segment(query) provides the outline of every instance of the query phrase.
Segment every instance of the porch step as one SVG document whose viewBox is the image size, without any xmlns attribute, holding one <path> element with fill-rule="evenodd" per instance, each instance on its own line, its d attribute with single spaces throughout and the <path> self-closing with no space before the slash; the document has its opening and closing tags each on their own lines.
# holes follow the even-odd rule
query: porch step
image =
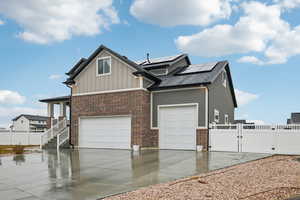
<svg viewBox="0 0 300 200">
<path fill-rule="evenodd" d="M 56 136 L 52 139 L 48 142 L 48 143 L 43 146 L 43 149 L 56 149 L 57 147 L 57 136 Z M 60 146 L 60 148 L 70 148 L 69 140 L 68 139 L 65 143 Z"/>
</svg>

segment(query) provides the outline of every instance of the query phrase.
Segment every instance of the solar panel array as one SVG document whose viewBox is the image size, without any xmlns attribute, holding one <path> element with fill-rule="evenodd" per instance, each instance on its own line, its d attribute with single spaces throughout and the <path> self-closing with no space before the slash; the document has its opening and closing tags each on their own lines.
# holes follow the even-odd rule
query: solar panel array
<svg viewBox="0 0 300 200">
<path fill-rule="evenodd" d="M 178 54 L 178 55 L 163 57 L 156 58 L 152 58 L 148 59 L 150 60 L 150 63 L 147 62 L 149 61 L 145 60 L 141 61 L 136 61 L 137 64 L 142 64 L 143 62 L 143 65 L 147 64 L 152 64 L 156 63 L 165 62 L 171 61 L 180 56 L 182 54 Z"/>
<path fill-rule="evenodd" d="M 201 72 L 208 72 L 213 70 L 217 63 L 218 62 L 213 62 L 209 63 L 199 64 L 194 64 L 190 65 L 183 71 L 177 74 L 185 74 Z"/>
</svg>

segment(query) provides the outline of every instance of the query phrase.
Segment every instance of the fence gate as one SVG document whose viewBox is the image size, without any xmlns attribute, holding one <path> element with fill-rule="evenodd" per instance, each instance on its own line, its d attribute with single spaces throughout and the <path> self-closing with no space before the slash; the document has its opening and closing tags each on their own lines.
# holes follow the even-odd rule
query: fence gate
<svg viewBox="0 0 300 200">
<path fill-rule="evenodd" d="M 209 136 L 209 146 L 211 151 L 219 151 L 242 152 L 268 153 L 279 154 L 300 154 L 300 125 L 256 125 L 238 124 L 233 125 L 211 125 Z"/>
</svg>

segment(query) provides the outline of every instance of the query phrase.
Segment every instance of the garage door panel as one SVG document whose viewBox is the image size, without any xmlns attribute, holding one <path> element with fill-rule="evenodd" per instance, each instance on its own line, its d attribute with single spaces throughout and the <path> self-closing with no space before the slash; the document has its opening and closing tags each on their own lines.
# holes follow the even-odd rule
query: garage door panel
<svg viewBox="0 0 300 200">
<path fill-rule="evenodd" d="M 171 107 L 160 107 L 159 112 L 159 144 L 161 149 L 189 149 L 194 150 L 196 147 L 196 138 L 197 116 L 196 118 L 197 110 L 196 106 L 173 106 Z"/>
<path fill-rule="evenodd" d="M 80 120 L 79 147 L 98 148 L 109 148 L 128 149 L 130 148 L 131 132 L 131 118 L 128 116 L 118 116 L 114 117 L 103 117 L 83 118 Z"/>
</svg>

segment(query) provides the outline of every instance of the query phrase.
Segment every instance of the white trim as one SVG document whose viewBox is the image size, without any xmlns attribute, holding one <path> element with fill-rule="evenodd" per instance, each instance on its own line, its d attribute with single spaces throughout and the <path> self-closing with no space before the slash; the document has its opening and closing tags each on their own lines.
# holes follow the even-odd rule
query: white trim
<svg viewBox="0 0 300 200">
<path fill-rule="evenodd" d="M 143 77 L 141 76 L 139 76 L 139 82 L 140 88 L 144 88 L 143 85 Z"/>
<path fill-rule="evenodd" d="M 91 95 L 98 94 L 113 93 L 119 92 L 134 91 L 142 90 L 144 91 L 148 91 L 147 89 L 143 88 L 126 88 L 126 89 L 110 90 L 105 91 L 93 92 L 84 93 L 74 94 L 71 96 L 78 96 Z"/>
<path fill-rule="evenodd" d="M 159 130 L 160 128 L 160 108 L 177 107 L 186 107 L 195 106 L 196 108 L 195 120 L 196 122 L 194 129 L 195 127 L 195 131 L 194 138 L 195 136 L 195 141 L 197 144 L 197 136 L 196 132 L 198 128 L 199 122 L 198 118 L 199 114 L 199 103 L 188 103 L 184 104 L 176 104 L 162 105 L 158 105 L 157 112 L 157 125 Z M 160 136 L 160 132 L 158 135 L 158 147 L 160 150 L 160 141 L 161 143 Z M 196 146 L 196 144 L 194 145 Z"/>
<path fill-rule="evenodd" d="M 112 66 L 110 65 L 112 65 L 111 56 L 105 56 L 101 57 L 98 57 L 96 60 L 96 76 L 98 77 L 111 75 Z M 105 59 L 109 59 L 109 73 L 107 73 L 99 74 L 99 69 L 98 69 L 99 67 L 98 62 L 99 64 L 99 60 L 107 60 Z"/>
<path fill-rule="evenodd" d="M 182 88 L 178 88 L 170 89 L 162 90 L 152 91 L 153 93 L 166 92 L 178 91 L 185 90 L 200 89 L 204 89 L 208 87 L 199 86 L 201 87 L 194 87 Z"/>
</svg>

